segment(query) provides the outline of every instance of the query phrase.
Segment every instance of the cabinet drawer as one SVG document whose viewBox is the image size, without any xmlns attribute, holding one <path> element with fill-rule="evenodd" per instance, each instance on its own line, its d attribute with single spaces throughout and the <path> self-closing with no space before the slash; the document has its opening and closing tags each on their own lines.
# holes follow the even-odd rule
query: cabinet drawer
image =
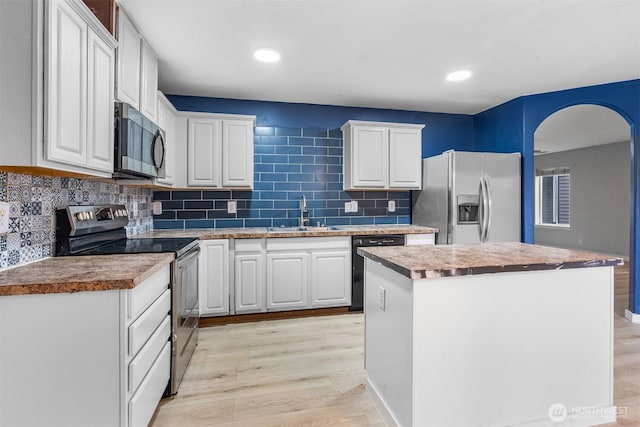
<svg viewBox="0 0 640 427">
<path fill-rule="evenodd" d="M 263 239 L 235 239 L 235 252 L 260 252 L 263 248 Z"/>
<path fill-rule="evenodd" d="M 329 237 L 305 237 L 283 238 L 266 238 L 266 247 L 267 251 L 286 250 L 306 250 L 329 249 L 333 250 L 342 249 L 350 249 L 351 239 L 352 238 L 343 236 L 333 236 Z"/>
<path fill-rule="evenodd" d="M 169 381 L 170 373 L 170 366 L 171 346 L 168 341 L 160 354 L 153 364 L 147 375 L 138 389 L 129 402 L 128 406 L 129 410 L 129 427 L 147 426 Z"/>
<path fill-rule="evenodd" d="M 160 295 L 165 289 L 167 289 L 170 282 L 170 266 L 168 265 L 155 273 L 138 286 L 131 290 L 128 307 L 128 315 L 129 319 L 134 319 Z"/>
<path fill-rule="evenodd" d="M 171 307 L 171 291 L 167 289 L 129 328 L 129 355 L 134 356 L 142 347 L 164 319 L 165 319 L 169 312 Z"/>
<path fill-rule="evenodd" d="M 148 342 L 140 351 L 130 364 L 128 368 L 129 378 L 128 384 L 129 388 L 129 392 L 135 391 L 138 387 L 161 351 L 170 338 L 171 328 L 170 316 L 166 316 L 165 319 L 152 335 Z"/>
</svg>

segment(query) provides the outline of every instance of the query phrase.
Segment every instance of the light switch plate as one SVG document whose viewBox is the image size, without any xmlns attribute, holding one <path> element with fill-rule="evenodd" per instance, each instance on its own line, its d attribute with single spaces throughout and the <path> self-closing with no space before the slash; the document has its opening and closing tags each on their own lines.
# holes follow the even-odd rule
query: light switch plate
<svg viewBox="0 0 640 427">
<path fill-rule="evenodd" d="M 235 200 L 229 200 L 227 203 L 227 212 L 231 214 L 233 214 L 237 213 L 237 201 Z"/>
<path fill-rule="evenodd" d="M 0 234 L 8 233 L 9 225 L 9 211 L 10 207 L 9 203 L 4 202 L 0 202 Z"/>
<path fill-rule="evenodd" d="M 352 211 L 351 206 L 351 202 L 345 202 L 344 205 L 345 213 L 351 213 Z"/>
<path fill-rule="evenodd" d="M 351 212 L 358 212 L 358 201 L 356 200 L 352 200 L 351 203 Z"/>
<path fill-rule="evenodd" d="M 380 286 L 378 290 L 378 297 L 379 307 L 381 311 L 385 311 L 386 307 L 386 290 L 384 287 Z"/>
</svg>

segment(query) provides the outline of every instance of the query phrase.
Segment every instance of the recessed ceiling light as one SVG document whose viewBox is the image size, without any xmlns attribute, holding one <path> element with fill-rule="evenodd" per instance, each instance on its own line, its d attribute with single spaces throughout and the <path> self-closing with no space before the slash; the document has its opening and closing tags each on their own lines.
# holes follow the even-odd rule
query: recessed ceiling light
<svg viewBox="0 0 640 427">
<path fill-rule="evenodd" d="M 264 62 L 277 62 L 280 58 L 280 54 L 276 51 L 272 49 L 268 48 L 262 48 L 254 51 L 254 58 L 259 61 Z"/>
<path fill-rule="evenodd" d="M 450 73 L 446 76 L 446 79 L 453 82 L 460 81 L 467 79 L 471 76 L 472 73 L 468 70 L 460 70 Z"/>
</svg>

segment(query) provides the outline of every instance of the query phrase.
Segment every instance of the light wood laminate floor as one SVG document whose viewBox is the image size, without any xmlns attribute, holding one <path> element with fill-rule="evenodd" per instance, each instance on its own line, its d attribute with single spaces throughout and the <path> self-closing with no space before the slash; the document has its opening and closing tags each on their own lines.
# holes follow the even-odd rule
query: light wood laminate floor
<svg viewBox="0 0 640 427">
<path fill-rule="evenodd" d="M 314 426 L 337 425 L 362 426 L 384 426 L 383 421 L 365 392 L 365 379 L 363 367 L 363 317 L 359 313 L 333 316 L 259 322 L 201 328 L 199 344 L 176 398 L 163 400 L 151 425 L 155 427 L 174 426 Z M 640 325 L 629 322 L 623 318 L 628 299 L 628 267 L 616 267 L 615 316 L 615 380 L 614 403 L 627 411 L 618 417 L 618 422 L 606 425 L 640 426 Z"/>
</svg>

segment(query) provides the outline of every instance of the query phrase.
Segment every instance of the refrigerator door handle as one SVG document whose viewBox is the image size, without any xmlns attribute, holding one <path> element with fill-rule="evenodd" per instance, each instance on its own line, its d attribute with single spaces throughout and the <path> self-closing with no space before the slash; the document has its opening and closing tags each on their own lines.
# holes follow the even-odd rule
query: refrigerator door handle
<svg viewBox="0 0 640 427">
<path fill-rule="evenodd" d="M 484 228 L 484 237 L 483 241 L 486 242 L 489 238 L 489 234 L 491 230 L 492 214 L 492 197 L 490 183 L 488 177 L 485 177 L 484 180 L 485 188 L 486 210 L 485 214 L 486 222 Z"/>
<path fill-rule="evenodd" d="M 479 240 L 481 243 L 485 241 L 483 240 L 485 232 L 484 228 L 485 220 L 485 195 L 483 177 L 480 178 L 479 188 L 478 193 L 479 191 L 478 210 L 478 224 Z"/>
</svg>

